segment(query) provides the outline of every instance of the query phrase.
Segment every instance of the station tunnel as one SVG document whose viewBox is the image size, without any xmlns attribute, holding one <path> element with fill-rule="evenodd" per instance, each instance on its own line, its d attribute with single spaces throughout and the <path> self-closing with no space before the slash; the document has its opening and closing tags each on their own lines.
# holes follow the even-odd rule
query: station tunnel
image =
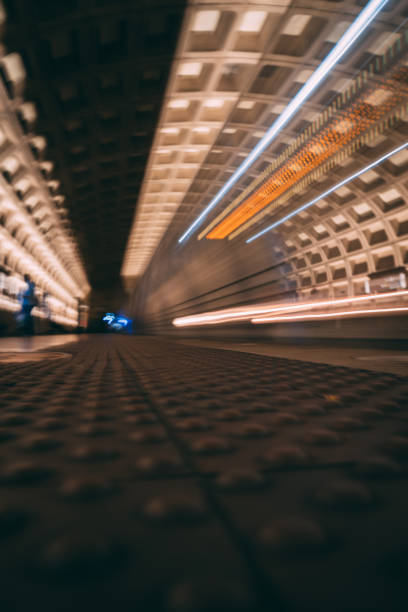
<svg viewBox="0 0 408 612">
<path fill-rule="evenodd" d="M 408 459 L 408 4 L 402 0 L 0 0 L 0 610 L 164 612 L 402 612 L 408 608 L 408 535 L 406 530 Z"/>
</svg>

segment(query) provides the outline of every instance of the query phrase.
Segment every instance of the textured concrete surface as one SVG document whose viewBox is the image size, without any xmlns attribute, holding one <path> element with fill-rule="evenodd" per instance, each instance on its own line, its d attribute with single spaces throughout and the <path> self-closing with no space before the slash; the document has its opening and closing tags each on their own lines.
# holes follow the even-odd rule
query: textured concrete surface
<svg viewBox="0 0 408 612">
<path fill-rule="evenodd" d="M 0 363 L 0 604 L 3 611 L 152 610 L 160 612 L 213 611 L 401 611 L 407 609 L 408 415 L 408 377 L 299 360 L 190 346 L 153 338 L 94 336 L 63 346 L 64 358 L 58 359 L 58 347 L 44 351 L 41 362 Z"/>
<path fill-rule="evenodd" d="M 275 357 L 293 359 L 344 366 L 355 368 L 363 368 L 380 372 L 387 372 L 404 375 L 408 375 L 408 341 L 402 349 L 402 342 L 394 345 L 390 342 L 388 348 L 383 348 L 380 340 L 372 342 L 361 340 L 360 346 L 356 340 L 348 346 L 340 344 L 338 340 L 334 339 L 323 343 L 298 340 L 290 343 L 284 343 L 277 340 L 260 340 L 248 341 L 226 339 L 222 340 L 196 338 L 198 339 L 182 339 L 176 341 L 188 345 L 222 349 Z"/>
</svg>

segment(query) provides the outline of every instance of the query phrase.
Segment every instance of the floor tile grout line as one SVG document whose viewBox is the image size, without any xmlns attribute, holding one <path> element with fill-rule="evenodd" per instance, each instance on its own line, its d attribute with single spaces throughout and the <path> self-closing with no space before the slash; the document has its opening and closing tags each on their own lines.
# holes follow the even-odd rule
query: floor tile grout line
<svg viewBox="0 0 408 612">
<path fill-rule="evenodd" d="M 233 546 L 239 553 L 246 566 L 248 573 L 252 580 L 255 594 L 262 593 L 263 602 L 260 602 L 265 612 L 269 612 L 272 600 L 276 607 L 277 612 L 285 609 L 283 602 L 280 600 L 277 589 L 271 582 L 257 561 L 256 557 L 253 553 L 252 548 L 235 524 L 222 504 L 217 498 L 217 492 L 213 490 L 207 478 L 203 478 L 198 469 L 194 467 L 194 462 L 188 452 L 184 444 L 154 401 L 144 387 L 136 373 L 136 378 L 147 401 L 172 440 L 186 464 L 193 467 L 193 471 L 200 474 L 198 480 L 201 489 L 214 513 L 218 518 L 228 534 Z M 128 367 L 125 360 L 125 366 Z"/>
</svg>

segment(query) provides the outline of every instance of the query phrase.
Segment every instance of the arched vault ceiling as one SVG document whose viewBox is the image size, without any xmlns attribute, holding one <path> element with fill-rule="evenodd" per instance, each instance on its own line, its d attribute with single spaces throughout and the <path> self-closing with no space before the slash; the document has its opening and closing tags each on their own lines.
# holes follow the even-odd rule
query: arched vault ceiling
<svg viewBox="0 0 408 612">
<path fill-rule="evenodd" d="M 2 0 L 6 10 L 5 40 L 8 52 L 20 52 L 26 69 L 28 89 L 24 95 L 35 102 L 39 117 L 37 131 L 44 134 L 48 142 L 48 155 L 55 163 L 54 177 L 60 181 L 73 229 L 80 246 L 91 284 L 95 288 L 109 287 L 119 279 L 120 267 L 163 97 L 186 2 L 181 0 Z"/>
<path fill-rule="evenodd" d="M 214 273 L 207 275 L 203 267 L 199 280 L 214 288 L 218 274 L 226 280 L 228 271 L 232 279 L 251 271 L 255 259 L 261 269 L 267 262 L 285 262 L 285 282 L 306 290 L 318 284 L 343 285 L 338 291 L 353 291 L 353 282 L 362 283 L 369 272 L 403 264 L 407 261 L 408 233 L 407 152 L 403 151 L 373 171 L 332 194 L 323 202 L 279 228 L 271 245 L 271 236 L 251 245 L 245 245 L 242 236 L 236 238 L 240 246 L 226 240 L 210 245 L 208 240 L 197 241 L 198 235 L 219 212 L 241 194 L 246 187 L 283 154 L 356 78 L 406 34 L 407 4 L 402 0 L 390 0 L 365 33 L 330 73 L 233 189 L 184 247 L 177 246 L 178 239 L 221 188 L 331 50 L 348 27 L 367 3 L 360 0 L 271 0 L 267 2 L 198 2 L 190 0 L 165 96 L 121 272 L 130 287 L 148 270 L 148 289 L 170 286 L 169 273 L 182 284 L 191 282 L 194 286 L 189 295 L 198 295 L 197 278 L 200 261 Z M 396 122 L 386 123 L 371 131 L 365 142 L 344 150 L 335 162 L 302 190 L 298 190 L 291 202 L 303 203 L 406 140 L 408 131 L 402 104 Z"/>
<path fill-rule="evenodd" d="M 247 234 L 211 247 L 203 234 L 200 247 L 195 233 L 183 255 L 175 257 L 178 238 L 214 196 L 273 123 L 367 4 L 365 0 L 274 0 L 242 2 L 203 0 L 67 0 L 59 3 L 49 0 L 2 0 L 6 10 L 6 49 L 21 53 L 27 73 L 28 97 L 36 103 L 40 120 L 37 129 L 47 137 L 50 158 L 55 162 L 55 179 L 59 180 L 93 288 L 105 288 L 115 284 L 120 272 L 130 287 L 154 264 L 154 277 L 160 279 L 168 259 L 187 269 L 186 255 L 207 253 L 210 260 L 222 260 L 227 271 L 229 259 L 247 264 L 251 253 L 264 252 L 264 238 L 252 246 L 233 247 L 234 240 L 243 246 Z M 404 151 L 366 177 L 331 195 L 324 203 L 281 227 L 274 237 L 274 262 L 285 261 L 292 269 L 293 283 L 306 288 L 322 282 L 347 282 L 350 287 L 355 274 L 365 266 L 356 261 L 363 256 L 368 266 L 364 274 L 392 264 L 401 265 L 406 261 L 406 155 Z M 405 0 L 389 0 L 368 29 L 237 184 L 208 219 L 200 232 L 293 144 L 373 60 L 380 57 L 406 33 L 407 6 Z M 373 129 L 365 145 L 350 151 L 285 204 L 286 208 L 297 202 L 303 202 L 382 153 L 406 140 L 406 124 L 401 108 L 397 124 L 380 126 L 378 136 Z M 257 219 L 257 230 L 269 219 Z"/>
</svg>

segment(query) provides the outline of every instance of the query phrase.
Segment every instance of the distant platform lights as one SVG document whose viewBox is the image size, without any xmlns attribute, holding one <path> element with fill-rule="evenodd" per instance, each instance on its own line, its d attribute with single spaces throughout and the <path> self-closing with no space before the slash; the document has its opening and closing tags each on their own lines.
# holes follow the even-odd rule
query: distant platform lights
<svg viewBox="0 0 408 612">
<path fill-rule="evenodd" d="M 2 310 L 14 311 L 20 307 L 17 298 L 19 292 L 24 285 L 23 274 L 29 274 L 36 284 L 36 290 L 41 294 L 48 294 L 54 322 L 65 325 L 77 326 L 77 297 L 85 299 L 90 289 L 75 243 L 60 215 L 57 203 L 61 203 L 65 197 L 55 192 L 60 184 L 49 176 L 54 164 L 41 158 L 47 142 L 43 136 L 33 134 L 33 125 L 37 115 L 34 103 L 22 101 L 26 75 L 21 57 L 15 52 L 1 58 L 3 77 L 0 82 L 0 99 L 4 111 L 0 129 L 0 144 L 2 151 L 0 185 L 0 244 L 0 272 L 2 276 L 0 284 L 0 305 Z M 35 316 L 43 316 L 40 310 L 34 309 Z M 0 22 L 2 14 L 0 2 Z"/>
</svg>

